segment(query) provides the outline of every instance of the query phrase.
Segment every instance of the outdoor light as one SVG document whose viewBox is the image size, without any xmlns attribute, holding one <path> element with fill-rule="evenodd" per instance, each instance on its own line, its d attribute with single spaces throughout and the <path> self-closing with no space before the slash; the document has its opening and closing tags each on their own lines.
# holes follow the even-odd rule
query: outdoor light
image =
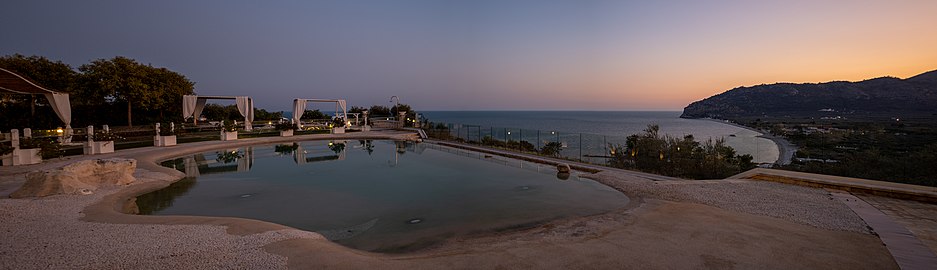
<svg viewBox="0 0 937 270">
<path fill-rule="evenodd" d="M 554 134 L 556 133 L 553 131 L 551 131 L 551 135 Z"/>
<path fill-rule="evenodd" d="M 509 131 L 506 133 L 509 135 L 512 133 Z"/>
<path fill-rule="evenodd" d="M 272 125 L 272 121 L 268 121 L 268 125 Z"/>
<path fill-rule="evenodd" d="M 56 129 L 56 133 L 60 133 L 60 134 L 64 132 L 62 128 L 60 127 Z"/>
</svg>

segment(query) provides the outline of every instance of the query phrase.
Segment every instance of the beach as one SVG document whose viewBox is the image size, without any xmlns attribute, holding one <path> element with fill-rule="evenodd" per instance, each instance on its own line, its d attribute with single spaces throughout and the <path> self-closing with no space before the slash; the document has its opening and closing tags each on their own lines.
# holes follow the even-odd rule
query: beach
<svg viewBox="0 0 937 270">
<path fill-rule="evenodd" d="M 726 124 L 759 133 L 757 137 L 770 140 L 777 145 L 779 156 L 775 164 L 780 165 L 789 165 L 792 159 L 797 150 L 798 147 L 782 137 L 773 135 L 753 128 L 738 124 L 726 120 L 707 118 L 698 120 L 706 120 Z"/>
</svg>

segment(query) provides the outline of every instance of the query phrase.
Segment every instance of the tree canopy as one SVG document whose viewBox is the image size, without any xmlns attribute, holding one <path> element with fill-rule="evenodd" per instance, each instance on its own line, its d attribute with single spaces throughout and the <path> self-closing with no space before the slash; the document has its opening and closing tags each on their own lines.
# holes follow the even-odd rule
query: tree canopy
<svg viewBox="0 0 937 270">
<path fill-rule="evenodd" d="M 60 61 L 54 61 L 41 56 L 28 56 L 14 54 L 0 57 L 0 67 L 14 72 L 46 88 L 54 91 L 70 93 L 74 126 L 93 124 L 118 124 L 122 122 L 132 125 L 134 120 L 147 124 L 155 122 L 181 120 L 181 105 L 182 95 L 194 94 L 194 83 L 183 75 L 168 69 L 139 63 L 132 59 L 119 56 L 109 59 L 99 59 L 80 66 L 77 70 Z M 4 95 L 0 107 L 0 129 L 29 127 L 36 128 L 53 128 L 60 124 L 45 99 L 26 95 Z"/>
<path fill-rule="evenodd" d="M 145 111 L 152 111 L 157 110 L 161 113 L 171 107 L 177 107 L 181 102 L 182 95 L 193 93 L 194 84 L 184 76 L 164 68 L 156 68 L 149 65 L 144 65 L 125 57 L 120 56 L 110 59 L 99 59 L 79 67 L 84 79 L 86 94 L 90 97 L 96 98 L 99 103 L 109 102 L 126 104 L 127 112 L 127 125 L 132 127 L 132 110 L 133 106 Z"/>
<path fill-rule="evenodd" d="M 6 56 L 0 56 L 0 67 L 13 72 L 45 88 L 53 91 L 70 93 L 75 90 L 75 84 L 79 74 L 68 65 L 60 61 L 53 61 L 41 56 L 26 56 L 18 54 Z M 23 95 L 13 94 L 2 97 L 4 101 L 0 106 L 0 128 L 7 130 L 14 127 L 25 127 L 50 126 L 59 121 L 55 116 L 46 99 L 32 95 Z M 81 103 L 81 98 L 73 98 L 74 103 Z"/>
<path fill-rule="evenodd" d="M 628 137 L 625 145 L 612 145 L 610 153 L 612 157 L 609 161 L 609 165 L 615 167 L 640 170 L 652 173 L 694 179 L 721 179 L 754 168 L 752 155 L 737 155 L 734 149 L 726 145 L 724 139 L 710 140 L 701 143 L 696 141 L 692 135 L 677 138 L 665 135 L 661 136 L 658 125 L 649 125 L 642 134 L 635 134 Z"/>
</svg>

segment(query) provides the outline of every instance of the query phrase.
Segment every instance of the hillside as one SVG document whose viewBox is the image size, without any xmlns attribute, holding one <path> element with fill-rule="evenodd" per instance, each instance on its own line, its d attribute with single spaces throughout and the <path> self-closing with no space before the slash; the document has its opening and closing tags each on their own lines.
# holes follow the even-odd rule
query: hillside
<svg viewBox="0 0 937 270">
<path fill-rule="evenodd" d="M 686 118 L 708 118 L 730 119 L 760 117 L 779 118 L 840 117 L 878 117 L 885 116 L 898 117 L 913 116 L 918 117 L 923 116 L 930 117 L 937 116 L 937 69 L 906 79 L 900 79 L 892 77 L 883 77 L 857 82 L 838 81 L 823 83 L 780 83 L 747 87 L 739 87 L 711 97 L 692 103 L 685 108 L 681 117 Z"/>
</svg>

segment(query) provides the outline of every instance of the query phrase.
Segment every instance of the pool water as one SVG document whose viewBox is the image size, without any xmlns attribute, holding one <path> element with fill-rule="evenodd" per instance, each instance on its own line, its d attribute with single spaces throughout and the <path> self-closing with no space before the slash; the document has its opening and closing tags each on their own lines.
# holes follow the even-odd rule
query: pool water
<svg viewBox="0 0 937 270">
<path fill-rule="evenodd" d="M 556 219 L 593 215 L 624 207 L 630 200 L 622 193 L 594 181 L 567 175 L 558 175 L 555 167 L 424 143 L 389 141 L 352 140 L 348 141 L 313 141 L 212 151 L 167 161 L 162 164 L 185 172 L 188 177 L 166 188 L 139 196 L 136 201 L 142 215 L 190 215 L 240 217 L 262 220 L 320 233 L 330 240 L 355 249 L 378 252 L 407 252 L 431 246 L 450 238 L 532 227 Z"/>
</svg>

